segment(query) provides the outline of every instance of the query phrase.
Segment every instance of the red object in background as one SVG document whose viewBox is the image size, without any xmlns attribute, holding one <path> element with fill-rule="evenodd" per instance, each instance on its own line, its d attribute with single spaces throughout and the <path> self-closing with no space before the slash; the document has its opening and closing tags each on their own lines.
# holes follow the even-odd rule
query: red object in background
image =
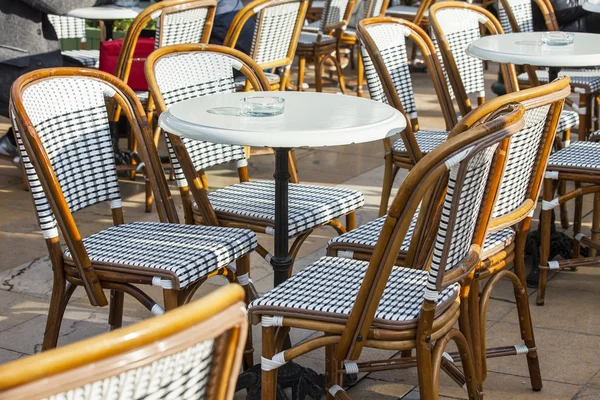
<svg viewBox="0 0 600 400">
<path fill-rule="evenodd" d="M 148 86 L 144 72 L 144 63 L 149 54 L 154 51 L 155 42 L 154 38 L 138 38 L 135 49 L 128 81 L 127 83 L 134 91 L 148 91 Z M 123 45 L 123 39 L 117 39 L 119 40 L 101 41 L 100 47 L 99 70 L 110 73 L 114 75 L 116 70 L 117 65 L 120 52 Z"/>
</svg>

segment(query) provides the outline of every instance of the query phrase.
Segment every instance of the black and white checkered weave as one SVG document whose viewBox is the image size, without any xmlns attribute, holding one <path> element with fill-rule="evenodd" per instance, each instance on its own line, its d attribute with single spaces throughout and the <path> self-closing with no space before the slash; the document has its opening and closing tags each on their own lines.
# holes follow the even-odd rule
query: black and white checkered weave
<svg viewBox="0 0 600 400">
<path fill-rule="evenodd" d="M 125 371 L 118 375 L 99 380 L 65 392 L 50 396 L 46 400 L 86 400 L 109 399 L 129 400 L 148 399 L 205 399 L 209 386 L 209 381 L 214 351 L 214 340 L 212 339 L 194 345 L 178 353 L 157 360 L 149 364 Z"/>
<path fill-rule="evenodd" d="M 280 4 L 269 5 L 259 11 L 257 17 L 250 53 L 249 53 L 258 64 L 268 63 L 283 60 L 288 57 L 297 20 L 301 5 L 299 1 Z"/>
<path fill-rule="evenodd" d="M 351 212 L 364 205 L 364 196 L 358 191 L 344 188 L 297 184 L 289 184 L 289 197 L 289 204 L 288 231 L 290 237 L 294 236 Z M 258 219 L 263 220 L 274 221 L 275 193 L 275 182 L 264 182 L 254 181 L 235 184 L 209 193 L 209 200 L 218 216 L 221 213 Z"/>
<path fill-rule="evenodd" d="M 562 110 L 556 130 L 557 134 L 566 131 L 564 130 L 570 129 L 579 125 L 579 115 L 577 112 L 568 110 Z"/>
<path fill-rule="evenodd" d="M 333 319 L 342 323 L 346 321 L 351 311 L 368 266 L 369 262 L 333 257 L 324 257 L 251 303 L 249 307 L 251 312 L 270 315 L 284 315 L 300 311 L 306 318 L 310 313 L 310 318 L 316 320 L 325 318 L 329 321 Z M 410 322 L 416 323 L 415 319 L 419 316 L 428 275 L 427 271 L 394 266 L 376 312 L 373 326 L 405 325 Z M 448 287 L 438 295 L 438 313 L 458 295 L 459 285 L 455 284 Z"/>
<path fill-rule="evenodd" d="M 362 7 L 359 12 L 360 12 L 359 16 L 358 21 L 361 21 L 362 19 L 375 17 L 380 15 L 383 6 L 384 0 L 364 0 L 362 3 Z M 369 10 L 370 7 L 370 12 Z"/>
<path fill-rule="evenodd" d="M 378 239 L 386 217 L 385 216 L 376 219 L 360 226 L 351 231 L 336 237 L 329 240 L 328 245 L 335 244 L 339 252 L 341 244 L 351 244 L 365 246 L 375 248 Z M 507 228 L 502 230 L 488 234 L 484 242 L 483 247 L 482 254 L 492 254 L 501 246 L 505 247 L 513 241 L 515 234 L 513 228 Z M 400 252 L 408 252 L 418 217 L 418 212 L 414 215 L 406 235 L 400 247 Z"/>
<path fill-rule="evenodd" d="M 419 147 L 420 151 L 425 154 L 432 151 L 445 142 L 447 138 L 448 132 L 444 131 L 428 130 L 420 130 L 415 133 L 415 138 Z M 399 138 L 393 145 L 393 151 L 397 153 L 403 153 L 407 152 L 405 144 L 403 140 Z"/>
<path fill-rule="evenodd" d="M 205 51 L 170 55 L 161 58 L 155 64 L 155 77 L 165 103 L 167 107 L 181 101 L 206 95 L 221 93 L 233 93 L 235 90 L 233 74 L 233 69 L 238 69 L 242 66 L 238 61 L 224 54 Z M 194 166 L 198 170 L 234 160 L 243 160 L 245 156 L 242 146 L 233 146 L 182 138 L 184 144 Z M 170 142 L 167 137 L 167 143 L 177 182 L 180 187 L 188 186 L 180 164 L 175 155 Z"/>
<path fill-rule="evenodd" d="M 559 77 L 566 76 L 570 77 L 570 85 L 582 89 L 586 93 L 596 93 L 600 91 L 600 69 L 563 69 L 558 73 Z M 540 83 L 548 83 L 548 70 L 536 70 L 536 74 Z M 529 83 L 529 76 L 527 73 L 523 73 L 518 76 L 519 83 Z M 576 88 L 575 91 L 579 91 Z"/>
<path fill-rule="evenodd" d="M 120 195 L 105 102 L 105 98 L 111 98 L 114 94 L 114 90 L 100 81 L 73 77 L 74 78 L 58 78 L 36 82 L 23 91 L 23 105 L 45 148 L 70 211 L 73 212 L 100 202 L 111 201 L 111 206 L 120 207 Z M 27 176 L 42 230 L 45 238 L 56 237 L 58 233 L 55 218 L 37 175 L 22 143 L 18 137 L 21 152 Z"/>
<path fill-rule="evenodd" d="M 476 58 L 469 56 L 465 50 L 471 42 L 481 37 L 480 23 L 484 22 L 484 16 L 469 9 L 448 8 L 438 10 L 436 16 L 440 27 L 447 39 L 459 73 L 459 75 L 465 89 L 466 95 L 476 93 L 482 97 L 485 93 L 483 62 Z M 439 54 L 439 48 L 436 48 L 441 60 L 441 54 Z"/>
<path fill-rule="evenodd" d="M 204 32 L 208 11 L 208 7 L 198 7 L 165 13 L 162 22 L 159 18 L 156 30 L 155 43 L 155 48 L 179 44 L 200 43 Z"/>
<path fill-rule="evenodd" d="M 53 27 L 56 32 L 58 39 L 80 39 L 82 43 L 86 43 L 86 34 L 85 19 L 66 16 L 61 16 L 49 14 L 48 18 Z M 67 51 L 62 51 L 62 56 L 69 59 L 74 63 L 79 64 L 85 67 L 94 68 L 98 68 L 99 64 L 99 50 L 69 50 Z"/>
<path fill-rule="evenodd" d="M 251 230 L 210 226 L 158 223 L 154 222 L 136 222 L 114 226 L 83 239 L 83 243 L 91 261 L 98 263 L 108 263 L 166 271 L 176 276 L 181 289 L 213 272 L 226 266 L 240 257 L 252 251 L 256 246 L 256 236 Z M 67 249 L 64 256 L 70 258 L 72 253 Z"/>
<path fill-rule="evenodd" d="M 507 0 L 513 15 L 519 27 L 519 32 L 534 32 L 533 21 L 532 4 L 531 0 Z M 507 12 L 503 7 L 502 2 L 498 1 L 497 3 L 499 20 L 505 33 L 511 33 L 512 29 L 510 23 Z"/>
<path fill-rule="evenodd" d="M 349 0 L 326 0 L 324 6 L 322 14 L 320 21 L 319 30 L 321 32 L 326 32 L 330 30 L 332 25 L 338 24 L 343 21 L 349 4 Z"/>
<path fill-rule="evenodd" d="M 436 237 L 428 281 L 428 289 L 433 292 L 438 290 L 436 284 L 440 268 L 444 267 L 446 272 L 451 269 L 468 254 L 472 241 L 477 219 L 485 190 L 489 171 L 495 150 L 498 145 L 494 144 L 480 151 L 468 160 L 463 185 L 457 186 L 457 177 L 459 169 L 466 161 L 462 161 L 450 169 L 447 192 L 445 196 L 439 228 Z M 448 249 L 447 257 L 443 257 L 444 248 Z M 456 211 L 452 210 L 453 204 L 457 204 Z M 451 217 L 455 218 L 452 224 Z"/>
<path fill-rule="evenodd" d="M 525 122 L 523 129 L 512 136 L 509 144 L 507 161 L 492 216 L 494 218 L 500 217 L 514 211 L 521 206 L 526 198 L 534 167 L 539 155 L 539 147 L 545 130 L 544 129 L 550 107 L 550 105 L 540 107 L 531 109 L 526 111 L 524 116 Z"/>
<path fill-rule="evenodd" d="M 552 154 L 549 159 L 548 170 L 552 170 L 555 167 L 574 167 L 595 170 L 600 169 L 600 142 L 578 141 L 572 143 L 567 147 L 560 150 Z M 590 171 L 595 173 L 597 171 Z"/>
</svg>

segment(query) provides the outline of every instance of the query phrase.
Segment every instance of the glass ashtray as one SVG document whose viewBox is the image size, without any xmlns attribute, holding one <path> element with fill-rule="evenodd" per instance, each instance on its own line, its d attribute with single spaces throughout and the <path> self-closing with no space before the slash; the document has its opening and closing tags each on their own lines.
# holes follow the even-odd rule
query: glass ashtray
<svg viewBox="0 0 600 400">
<path fill-rule="evenodd" d="M 240 107 L 241 115 L 259 117 L 274 116 L 282 114 L 284 112 L 285 104 L 285 99 L 278 97 L 255 96 L 251 97 L 245 97 L 240 100 Z"/>
<path fill-rule="evenodd" d="M 129 7 L 127 8 L 138 6 L 140 1 L 141 0 L 116 0 L 114 4 L 120 7 Z"/>
<path fill-rule="evenodd" d="M 574 35 L 566 32 L 546 32 L 542 34 L 542 44 L 549 46 L 564 46 L 572 44 L 574 41 Z"/>
</svg>

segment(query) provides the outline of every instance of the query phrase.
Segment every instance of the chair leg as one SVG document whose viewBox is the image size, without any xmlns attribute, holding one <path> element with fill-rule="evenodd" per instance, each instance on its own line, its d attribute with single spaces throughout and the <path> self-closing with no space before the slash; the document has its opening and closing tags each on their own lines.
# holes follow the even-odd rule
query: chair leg
<svg viewBox="0 0 600 400">
<path fill-rule="evenodd" d="M 551 221 L 551 216 L 552 210 L 542 210 L 541 215 L 541 222 L 540 266 L 548 266 L 550 249 Z M 546 286 L 547 276 L 548 270 L 544 268 L 540 268 L 539 273 L 539 277 L 537 299 L 536 301 L 537 305 L 544 305 Z M 547 201 L 551 201 L 553 192 L 553 181 L 550 179 L 544 179 L 543 188 L 543 199 Z"/>
<path fill-rule="evenodd" d="M 434 387 L 431 354 L 429 345 L 425 345 L 424 343 L 418 343 L 416 351 L 417 370 L 420 395 L 420 400 L 436 400 Z"/>
<path fill-rule="evenodd" d="M 326 400 L 333 400 L 336 398 L 331 394 L 329 393 L 328 389 L 334 385 L 342 386 L 342 380 L 339 372 L 340 368 L 340 362 L 334 359 L 334 356 L 337 346 L 334 344 L 330 345 L 327 345 L 325 349 L 326 361 L 325 365 L 326 369 Z"/>
<path fill-rule="evenodd" d="M 381 199 L 379 210 L 379 217 L 384 216 L 387 212 L 388 204 L 391 191 L 393 183 L 394 172 L 394 168 L 398 168 L 393 165 L 393 154 L 385 154 L 385 161 L 384 174 Z"/>
<path fill-rule="evenodd" d="M 361 50 L 359 48 L 357 59 L 358 59 L 357 72 L 357 96 L 362 98 L 363 94 L 364 71 L 364 68 Z"/>
<path fill-rule="evenodd" d="M 322 76 L 323 70 L 323 63 L 326 57 L 322 57 L 320 56 L 314 61 L 315 65 L 315 88 L 317 92 L 322 92 L 322 86 L 323 80 Z"/>
<path fill-rule="evenodd" d="M 298 85 L 297 90 L 299 91 L 303 91 L 304 77 L 305 74 L 306 58 L 300 56 L 299 60 L 298 81 Z"/>
<path fill-rule="evenodd" d="M 42 346 L 42 351 L 48 350 L 56 347 L 58 339 L 61 324 L 66 306 L 65 301 L 67 292 L 66 289 L 66 281 L 63 279 L 55 279 L 53 282 L 53 287 L 50 302 L 50 304 Z"/>
<path fill-rule="evenodd" d="M 600 193 L 594 193 L 593 211 L 591 233 L 591 238 L 594 242 L 598 243 L 600 236 Z M 596 257 L 597 253 L 596 249 L 590 246 L 589 249 L 589 257 Z"/>
<path fill-rule="evenodd" d="M 145 177 L 145 212 L 149 214 L 152 210 L 153 202 L 153 197 L 152 188 L 149 180 L 146 175 Z"/>
<path fill-rule="evenodd" d="M 122 325 L 122 321 L 124 301 L 124 293 L 120 291 L 115 290 L 111 290 L 110 304 L 109 315 L 109 320 L 110 330 L 119 329 Z"/>
<path fill-rule="evenodd" d="M 172 310 L 179 306 L 179 303 L 178 292 L 174 290 L 168 289 L 163 289 L 164 306 L 165 312 L 168 311 Z"/>
<path fill-rule="evenodd" d="M 583 215 L 583 196 L 577 196 L 575 199 L 575 207 L 573 219 L 573 237 L 574 237 L 581 232 L 581 228 Z M 581 245 L 579 241 L 575 240 L 573 242 L 572 254 L 572 258 L 579 258 L 580 256 Z M 578 182 L 575 183 L 575 188 L 579 189 L 582 185 Z"/>
<path fill-rule="evenodd" d="M 261 400 L 276 400 L 277 384 L 277 369 L 269 371 L 262 370 L 261 387 Z M 268 359 L 272 359 L 275 353 L 275 327 L 266 327 L 262 326 L 262 356 Z"/>
<path fill-rule="evenodd" d="M 346 231 L 348 232 L 356 228 L 356 215 L 355 211 L 352 211 L 352 212 L 346 215 Z"/>
<path fill-rule="evenodd" d="M 583 113 L 579 113 L 579 124 L 578 131 L 579 129 L 578 136 L 580 141 L 586 140 L 588 134 L 588 130 L 591 125 L 590 120 L 590 110 L 588 109 L 590 105 L 590 96 L 584 92 L 579 95 L 579 102 L 578 106 L 580 110 L 587 110 Z"/>
<path fill-rule="evenodd" d="M 569 222 L 568 211 L 566 202 L 560 205 L 560 217 L 561 225 L 563 229 L 568 229 L 569 227 Z M 565 194 L 566 192 L 566 183 L 568 183 L 564 180 L 560 180 L 558 183 L 558 195 L 561 196 Z"/>
<path fill-rule="evenodd" d="M 236 260 L 236 277 L 239 284 L 241 284 L 245 292 L 245 301 L 247 305 L 253 300 L 257 298 L 258 294 L 255 289 L 249 278 L 250 264 L 250 254 L 246 254 Z M 248 369 L 254 365 L 254 354 L 252 332 L 252 325 L 248 323 L 248 333 L 244 350 L 243 365 L 244 369 Z"/>
<path fill-rule="evenodd" d="M 344 76 L 343 70 L 341 66 L 341 61 L 339 57 L 339 52 L 336 52 L 336 57 L 330 57 L 333 59 L 336 69 L 338 75 L 338 79 L 341 92 L 346 95 L 346 92 Z"/>
</svg>

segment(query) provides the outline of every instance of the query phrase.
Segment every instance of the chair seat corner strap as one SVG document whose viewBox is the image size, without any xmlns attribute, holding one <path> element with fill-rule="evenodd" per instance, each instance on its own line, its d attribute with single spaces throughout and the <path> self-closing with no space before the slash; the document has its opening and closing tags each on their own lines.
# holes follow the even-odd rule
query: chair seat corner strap
<svg viewBox="0 0 600 400">
<path fill-rule="evenodd" d="M 348 374 L 358 374 L 359 372 L 359 368 L 356 362 L 348 361 L 344 361 L 344 367 L 347 375 Z"/>
<path fill-rule="evenodd" d="M 337 385 L 332 385 L 328 390 L 328 391 L 331 395 L 335 397 L 336 394 L 340 391 L 344 391 L 344 390 L 341 386 Z"/>
<path fill-rule="evenodd" d="M 281 352 L 276 354 L 275 354 L 272 359 L 264 358 L 266 357 L 261 357 L 261 370 L 266 371 L 270 371 L 278 368 L 282 366 L 287 362 L 285 359 L 284 355 L 284 351 Z"/>
<path fill-rule="evenodd" d="M 518 345 L 514 345 L 515 349 L 517 355 L 521 355 L 526 354 L 529 352 L 529 349 L 526 345 L 522 344 L 516 344 Z"/>
<path fill-rule="evenodd" d="M 166 312 L 165 311 L 159 304 L 155 304 L 152 308 L 151 311 L 152 315 L 157 316 L 162 315 Z"/>
<path fill-rule="evenodd" d="M 161 279 L 161 277 L 157 276 L 156 276 L 152 278 L 152 286 L 159 286 L 163 288 L 164 289 L 173 289 L 173 283 L 171 280 L 165 279 Z"/>
</svg>

